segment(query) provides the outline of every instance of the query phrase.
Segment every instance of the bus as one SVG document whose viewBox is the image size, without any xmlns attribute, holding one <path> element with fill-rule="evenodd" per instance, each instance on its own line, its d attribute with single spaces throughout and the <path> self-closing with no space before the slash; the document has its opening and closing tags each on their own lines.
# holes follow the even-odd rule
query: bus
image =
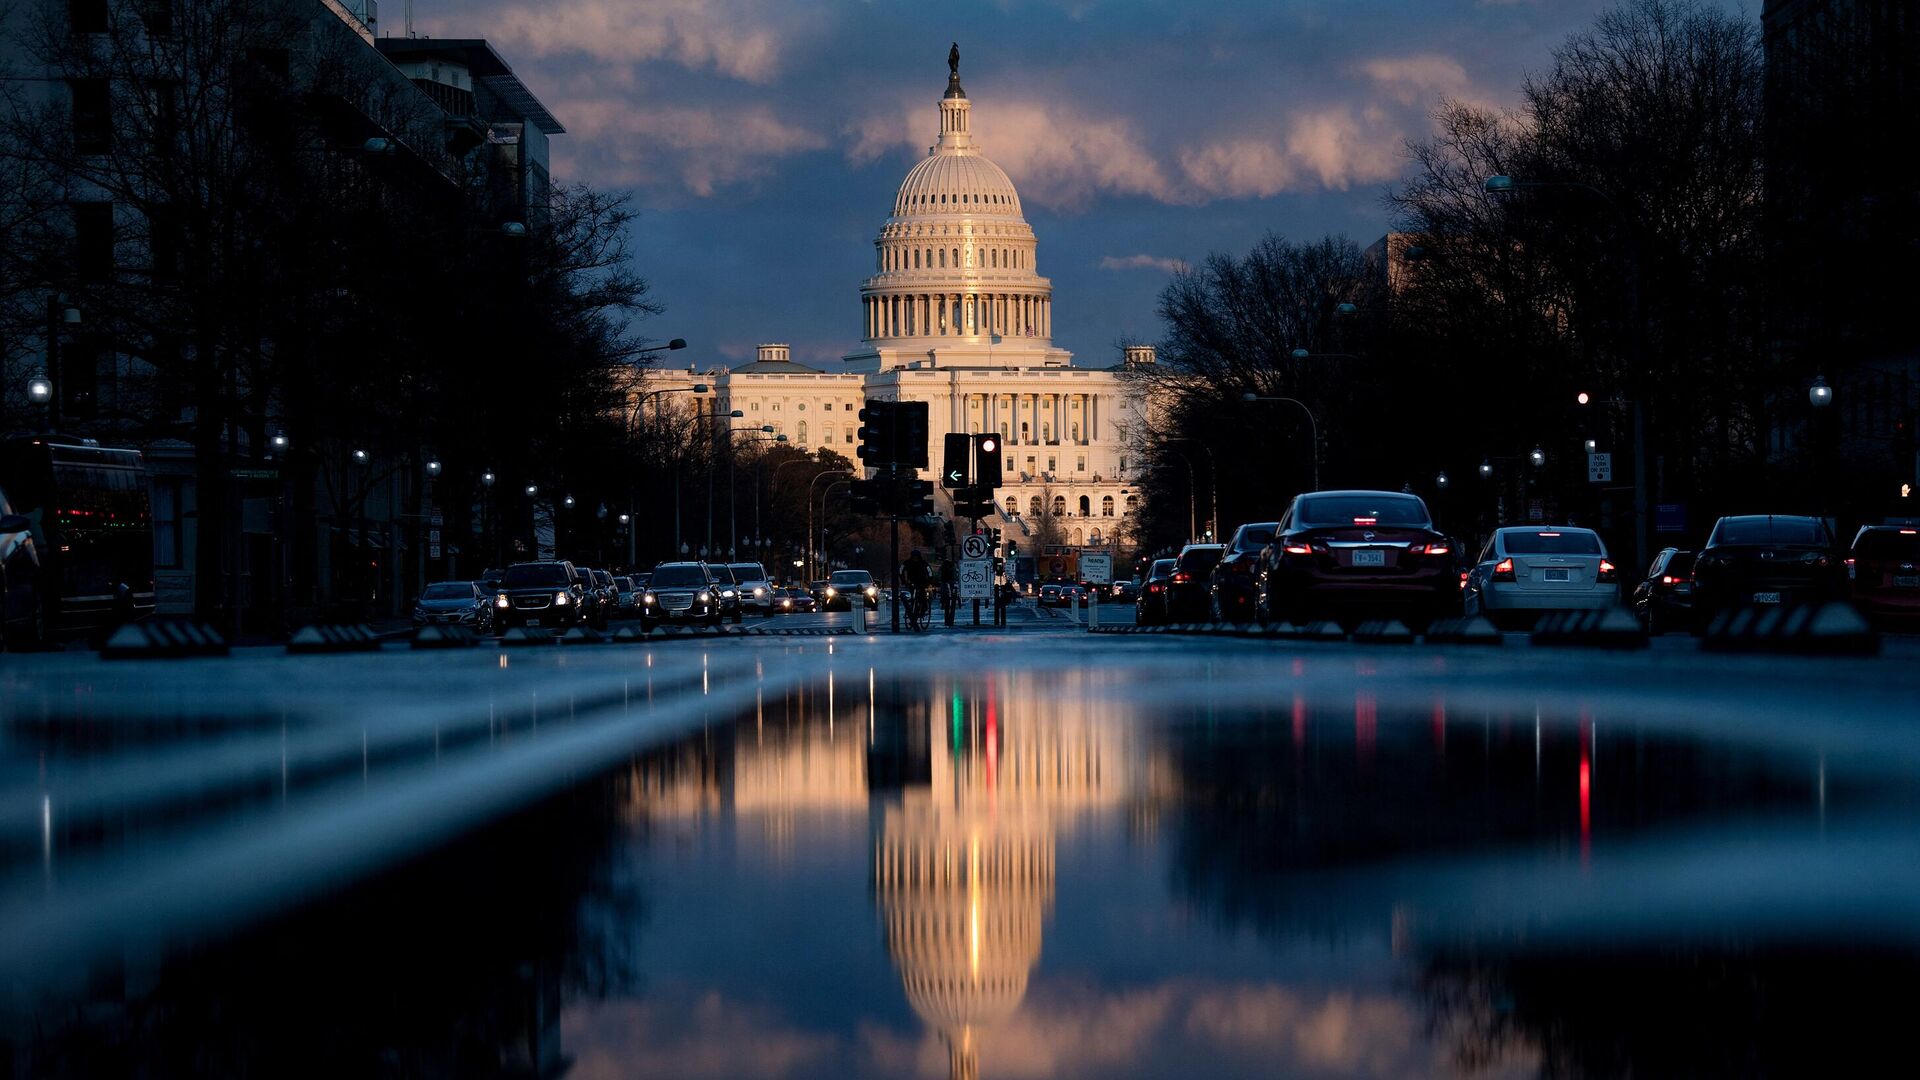
<svg viewBox="0 0 1920 1080">
<path fill-rule="evenodd" d="M 137 450 L 101 447 L 93 441 L 61 436 L 21 436 L 0 440 L 0 517 L 9 527 L 0 531 L 0 636 L 9 644 L 37 644 L 64 633 L 99 630 L 153 614 L 155 601 L 151 509 L 145 460 Z"/>
</svg>

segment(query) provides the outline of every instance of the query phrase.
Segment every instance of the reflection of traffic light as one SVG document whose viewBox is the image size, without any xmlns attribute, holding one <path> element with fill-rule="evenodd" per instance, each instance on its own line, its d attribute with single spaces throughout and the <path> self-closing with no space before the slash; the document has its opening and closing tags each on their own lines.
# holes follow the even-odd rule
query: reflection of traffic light
<svg viewBox="0 0 1920 1080">
<path fill-rule="evenodd" d="M 1001 485 L 1003 477 L 1001 440 L 997 434 L 974 435 L 973 472 L 973 486 L 991 491 Z"/>
<path fill-rule="evenodd" d="M 871 466 L 882 466 L 895 460 L 895 448 L 898 441 L 897 402 L 871 401 L 857 414 L 862 423 L 858 433 L 861 444 L 857 452 L 862 461 Z"/>
</svg>

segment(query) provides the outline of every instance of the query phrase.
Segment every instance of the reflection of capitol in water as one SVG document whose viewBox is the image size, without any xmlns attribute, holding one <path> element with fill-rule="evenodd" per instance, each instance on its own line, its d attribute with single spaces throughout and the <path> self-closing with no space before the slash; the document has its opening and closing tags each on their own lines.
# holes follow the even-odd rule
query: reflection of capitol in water
<svg viewBox="0 0 1920 1080">
<path fill-rule="evenodd" d="M 928 700 L 903 705 L 903 781 L 897 800 L 882 808 L 874 851 L 874 887 L 890 951 L 912 1008 L 945 1042 L 953 1078 L 978 1077 L 981 1051 L 993 1028 L 1017 1011 L 1037 960 L 1055 885 L 1055 837 L 1081 810 L 1116 804 L 1140 786 L 1130 782 L 1129 727 L 1109 710 L 1094 711 L 1080 693 L 1063 693 L 1058 678 L 1004 677 L 933 687 Z"/>
<path fill-rule="evenodd" d="M 1102 701 L 1087 674 L 1007 675 L 897 687 L 865 677 L 796 689 L 760 703 L 753 718 L 721 737 L 637 764 L 630 786 L 634 814 L 659 821 L 731 811 L 738 821 L 755 823 L 779 844 L 794 843 L 793 822 L 870 811 L 874 825 L 872 885 L 888 948 L 912 1010 L 943 1039 L 954 1077 L 978 1077 L 982 1047 L 996 1026 L 1017 1012 L 1038 959 L 1055 888 L 1055 839 L 1085 812 L 1118 806 L 1150 793 L 1149 762 L 1129 744 L 1136 730 L 1122 708 Z"/>
</svg>

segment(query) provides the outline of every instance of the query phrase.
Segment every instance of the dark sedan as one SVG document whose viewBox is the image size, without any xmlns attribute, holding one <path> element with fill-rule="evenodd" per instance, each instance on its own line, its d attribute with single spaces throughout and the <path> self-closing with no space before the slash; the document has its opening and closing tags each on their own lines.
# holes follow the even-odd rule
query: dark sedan
<svg viewBox="0 0 1920 1080">
<path fill-rule="evenodd" d="M 1167 600 L 1168 618 L 1174 622 L 1184 623 L 1203 622 L 1209 618 L 1211 605 L 1211 574 L 1223 555 L 1226 547 L 1220 544 L 1191 544 L 1182 549 L 1177 558 L 1175 569 L 1169 580 Z"/>
<path fill-rule="evenodd" d="M 1226 544 L 1224 553 L 1212 573 L 1210 583 L 1210 614 L 1215 621 L 1245 623 L 1253 620 L 1261 554 L 1274 538 L 1278 525 L 1275 521 L 1242 525 L 1236 529 Z"/>
<path fill-rule="evenodd" d="M 476 581 L 449 581 L 430 584 L 421 594 L 414 607 L 412 620 L 416 628 L 436 623 L 462 625 L 477 633 L 491 633 L 494 625 L 493 617 L 496 594 L 484 591 Z"/>
<path fill-rule="evenodd" d="M 1660 551 L 1634 590 L 1629 603 L 1649 634 L 1659 634 L 1676 629 L 1692 629 L 1694 621 L 1693 553 L 1672 548 Z"/>
<path fill-rule="evenodd" d="M 1862 527 L 1856 535 L 1847 562 L 1854 601 L 1868 618 L 1881 623 L 1909 628 L 1920 622 L 1920 525 L 1876 525 Z"/>
<path fill-rule="evenodd" d="M 1817 517 L 1793 515 L 1749 515 L 1721 517 L 1695 561 L 1695 610 L 1702 626 L 1720 611 L 1743 606 L 1773 606 L 1823 602 L 1846 595 L 1846 566 L 1825 523 Z"/>
<path fill-rule="evenodd" d="M 1353 490 L 1318 492 L 1297 496 L 1279 523 L 1275 538 L 1263 556 L 1256 613 L 1265 621 L 1303 623 L 1319 617 L 1354 623 L 1368 617 L 1396 617 L 1417 628 L 1458 610 L 1460 589 L 1454 540 L 1436 530 L 1429 510 L 1419 497 L 1404 493 Z"/>
<path fill-rule="evenodd" d="M 1175 559 L 1156 559 L 1150 566 L 1137 596 L 1135 622 L 1142 626 L 1163 624 L 1168 621 L 1167 599 L 1169 586 L 1176 563 Z"/>
</svg>

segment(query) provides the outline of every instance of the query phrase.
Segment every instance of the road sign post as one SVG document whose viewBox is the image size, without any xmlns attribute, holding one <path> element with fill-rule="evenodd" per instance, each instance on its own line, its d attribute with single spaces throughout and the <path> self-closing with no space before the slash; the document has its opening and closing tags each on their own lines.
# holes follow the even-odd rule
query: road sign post
<svg viewBox="0 0 1920 1080">
<path fill-rule="evenodd" d="M 1610 452 L 1596 452 L 1588 452 L 1588 471 L 1589 481 L 1593 483 L 1607 483 L 1612 481 L 1613 471 Z"/>
</svg>

